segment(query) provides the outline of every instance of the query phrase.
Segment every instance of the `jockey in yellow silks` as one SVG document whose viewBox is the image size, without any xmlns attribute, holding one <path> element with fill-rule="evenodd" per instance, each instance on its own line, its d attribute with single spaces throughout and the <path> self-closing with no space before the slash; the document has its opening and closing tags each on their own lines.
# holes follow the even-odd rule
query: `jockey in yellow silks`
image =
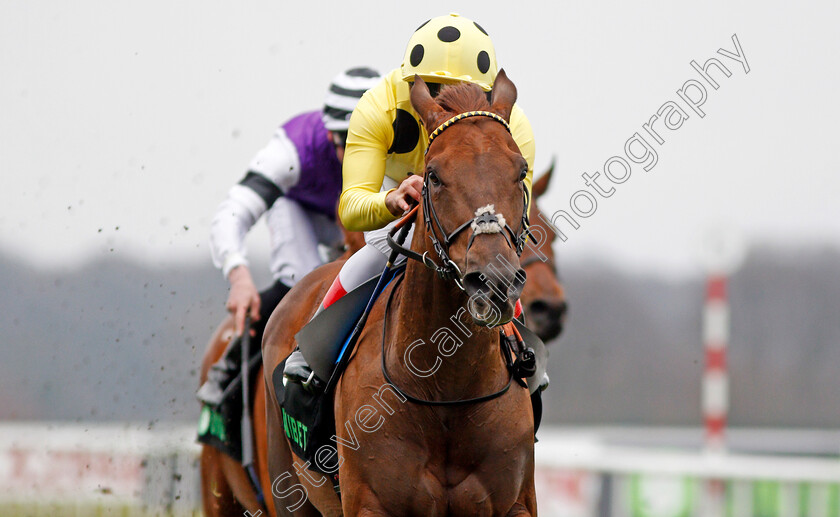
<svg viewBox="0 0 840 517">
<path fill-rule="evenodd" d="M 385 238 L 393 224 L 409 207 L 409 199 L 420 201 L 425 150 L 428 144 L 428 137 L 410 101 L 410 83 L 417 74 L 428 84 L 433 95 L 439 91 L 441 85 L 462 82 L 473 82 L 489 93 L 497 73 L 497 65 L 492 41 L 483 28 L 473 21 L 455 14 L 430 19 L 418 28 L 409 41 L 401 67 L 385 75 L 381 81 L 362 96 L 351 117 L 343 165 L 343 185 L 339 207 L 339 218 L 349 231 L 365 231 L 366 245 L 345 263 L 321 304 L 320 311 L 383 270 L 390 252 Z M 530 198 L 535 150 L 534 139 L 530 123 L 518 105 L 514 105 L 510 119 L 511 134 L 528 164 L 528 172 L 524 182 Z M 314 375 L 297 349 L 287 360 L 284 374 L 289 381 L 311 383 Z"/>
</svg>

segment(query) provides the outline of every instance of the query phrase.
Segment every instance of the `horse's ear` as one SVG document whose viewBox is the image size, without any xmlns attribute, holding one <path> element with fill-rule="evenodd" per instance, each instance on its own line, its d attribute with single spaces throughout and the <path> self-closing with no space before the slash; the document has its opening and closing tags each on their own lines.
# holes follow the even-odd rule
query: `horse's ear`
<svg viewBox="0 0 840 517">
<path fill-rule="evenodd" d="M 555 158 L 553 155 L 551 163 L 548 169 L 540 178 L 540 179 L 534 182 L 532 188 L 532 195 L 534 199 L 535 199 L 541 196 L 546 192 L 554 169 L 556 156 Z"/>
<path fill-rule="evenodd" d="M 510 123 L 510 115 L 517 96 L 517 91 L 515 85 L 507 76 L 502 68 L 496 76 L 491 94 L 491 110 L 501 116 Z"/>
<path fill-rule="evenodd" d="M 415 75 L 413 86 L 411 88 L 410 97 L 412 105 L 420 117 L 428 133 L 430 133 L 439 125 L 437 121 L 441 118 L 441 114 L 445 113 L 443 109 L 435 101 L 431 95 L 428 87 L 424 81 L 419 75 Z"/>
</svg>

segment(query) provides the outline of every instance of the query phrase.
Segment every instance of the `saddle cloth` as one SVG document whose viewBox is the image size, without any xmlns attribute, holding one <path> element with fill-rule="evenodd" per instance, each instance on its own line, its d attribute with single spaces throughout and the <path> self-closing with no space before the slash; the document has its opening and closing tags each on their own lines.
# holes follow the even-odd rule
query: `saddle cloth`
<svg viewBox="0 0 840 517">
<path fill-rule="evenodd" d="M 380 276 L 374 277 L 341 298 L 310 321 L 296 336 L 298 346 L 313 371 L 322 380 L 337 380 L 346 366 L 358 335 L 352 331 L 360 320 L 365 317 L 364 311 L 394 278 L 405 269 L 401 268 L 388 273 L 387 281 L 380 284 Z M 272 380 L 277 398 L 281 403 L 284 431 L 295 454 L 307 462 L 306 468 L 324 474 L 329 474 L 316 457 L 317 451 L 323 446 L 333 443 L 331 439 L 335 434 L 333 399 L 335 382 L 329 382 L 325 391 L 318 393 L 309 392 L 297 383 L 284 383 L 282 363 L 272 372 Z M 376 291 L 377 285 L 383 285 L 382 290 Z"/>
<path fill-rule="evenodd" d="M 241 427 L 243 407 L 242 394 L 241 355 L 241 340 L 237 338 L 229 347 L 220 361 L 228 371 L 233 373 L 228 376 L 219 387 L 223 392 L 223 396 L 215 403 L 210 403 L 203 401 L 199 419 L 197 441 L 204 444 L 209 445 L 226 454 L 240 463 L 243 457 Z M 249 366 L 251 403 L 253 403 L 254 388 L 256 384 L 257 373 L 262 363 L 262 355 L 259 347 L 252 346 L 250 350 Z"/>
</svg>

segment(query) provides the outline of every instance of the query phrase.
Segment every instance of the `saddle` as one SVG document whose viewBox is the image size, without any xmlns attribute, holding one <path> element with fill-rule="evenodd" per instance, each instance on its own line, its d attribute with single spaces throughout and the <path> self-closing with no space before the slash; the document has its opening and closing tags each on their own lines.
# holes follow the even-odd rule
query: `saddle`
<svg viewBox="0 0 840 517">
<path fill-rule="evenodd" d="M 329 380 L 333 376 L 340 356 L 350 348 L 349 338 L 368 304 L 378 297 L 377 287 L 381 277 L 377 275 L 343 296 L 316 316 L 295 335 L 300 350 L 310 367 L 320 379 Z M 394 271 L 391 279 L 404 270 Z"/>
</svg>

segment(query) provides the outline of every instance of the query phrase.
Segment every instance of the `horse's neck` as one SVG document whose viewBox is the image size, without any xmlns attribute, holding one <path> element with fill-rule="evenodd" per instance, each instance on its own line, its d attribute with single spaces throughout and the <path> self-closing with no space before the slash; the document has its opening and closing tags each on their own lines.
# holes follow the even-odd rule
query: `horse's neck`
<svg viewBox="0 0 840 517">
<path fill-rule="evenodd" d="M 468 298 L 452 281 L 444 281 L 420 263 L 409 261 L 399 295 L 399 302 L 391 321 L 388 360 L 389 367 L 414 395 L 439 400 L 455 400 L 485 395 L 502 387 L 507 374 L 499 352 L 499 335 L 497 330 L 474 325 L 467 306 Z"/>
</svg>

